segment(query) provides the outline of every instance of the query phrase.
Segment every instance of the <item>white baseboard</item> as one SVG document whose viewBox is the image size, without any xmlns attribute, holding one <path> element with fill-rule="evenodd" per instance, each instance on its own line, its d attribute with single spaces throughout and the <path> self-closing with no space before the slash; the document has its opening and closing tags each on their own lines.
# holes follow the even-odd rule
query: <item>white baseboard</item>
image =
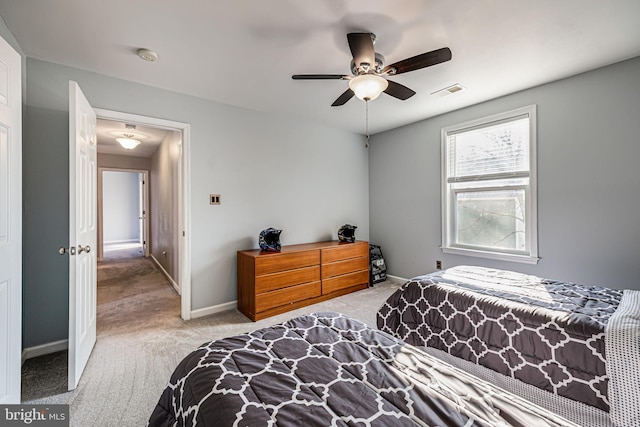
<svg viewBox="0 0 640 427">
<path fill-rule="evenodd" d="M 409 281 L 409 279 L 387 274 L 387 278 L 390 278 L 399 281 L 404 282 L 402 283 Z"/>
<path fill-rule="evenodd" d="M 22 365 L 28 359 L 65 350 L 68 348 L 68 340 L 67 339 L 40 345 L 27 348 L 23 349 L 22 354 L 21 361 Z"/>
<path fill-rule="evenodd" d="M 220 312 L 229 310 L 237 308 L 237 301 L 234 300 L 230 302 L 216 305 L 199 309 L 193 310 L 191 312 L 191 319 L 206 316 Z"/>
<path fill-rule="evenodd" d="M 169 281 L 172 286 L 176 292 L 180 295 L 181 295 L 180 287 L 179 286 L 161 264 L 155 257 L 152 253 L 150 256 L 151 258 L 160 269 Z"/>
<path fill-rule="evenodd" d="M 103 244 L 106 245 L 126 244 L 129 243 L 137 243 L 141 244 L 139 239 L 126 239 L 122 240 L 114 240 L 104 241 Z"/>
</svg>

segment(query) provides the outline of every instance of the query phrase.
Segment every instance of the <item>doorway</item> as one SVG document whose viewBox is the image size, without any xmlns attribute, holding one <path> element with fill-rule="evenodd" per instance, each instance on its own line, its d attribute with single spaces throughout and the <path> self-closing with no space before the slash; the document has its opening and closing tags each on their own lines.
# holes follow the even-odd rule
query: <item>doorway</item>
<svg viewBox="0 0 640 427">
<path fill-rule="evenodd" d="M 164 206 L 175 209 L 169 220 L 164 214 L 168 208 L 160 208 L 158 212 L 154 217 L 154 203 L 162 199 L 161 195 L 154 196 L 153 186 L 167 177 L 163 161 L 158 167 L 160 171 L 152 167 L 142 168 L 150 171 L 146 179 L 148 193 L 146 215 L 148 233 L 145 239 L 150 256 L 174 279 L 172 284 L 178 291 L 180 295 L 180 311 L 182 319 L 187 320 L 191 318 L 191 285 L 190 242 L 190 214 L 189 207 L 190 181 L 188 172 L 190 159 L 190 126 L 184 123 L 108 110 L 94 109 L 98 119 L 120 122 L 130 127 L 142 126 L 171 132 L 180 137 L 172 146 L 172 155 L 176 155 L 175 170 L 175 182 L 171 185 L 177 190 L 175 196 L 168 200 L 164 200 Z M 171 262 L 173 271 L 167 271 L 167 264 L 162 261 L 166 251 L 168 259 L 171 252 L 162 248 L 154 253 L 155 244 L 154 239 L 159 239 L 154 233 L 154 227 L 167 227 L 169 223 L 173 224 L 171 234 L 174 238 L 170 245 L 175 249 Z M 140 168 L 128 168 L 124 164 L 116 169 L 140 170 Z M 140 158 L 135 158 L 135 153 L 130 159 L 140 162 Z M 159 221 L 155 225 L 152 221 Z M 167 243 L 163 241 L 158 243 Z"/>
<path fill-rule="evenodd" d="M 148 170 L 122 169 L 99 167 L 98 172 L 98 262 L 103 261 L 105 252 L 110 252 L 116 250 L 135 250 L 145 257 L 149 256 L 149 184 Z"/>
</svg>

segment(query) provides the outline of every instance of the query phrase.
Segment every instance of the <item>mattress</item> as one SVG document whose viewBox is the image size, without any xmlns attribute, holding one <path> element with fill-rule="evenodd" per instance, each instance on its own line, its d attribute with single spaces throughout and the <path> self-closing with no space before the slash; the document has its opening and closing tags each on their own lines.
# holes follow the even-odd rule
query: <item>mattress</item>
<svg viewBox="0 0 640 427">
<path fill-rule="evenodd" d="M 380 329 L 413 345 L 433 348 L 560 396 L 609 412 L 610 408 L 609 383 L 606 348 L 607 326 L 620 305 L 624 291 L 594 286 L 584 286 L 501 270 L 467 266 L 460 266 L 411 279 L 390 296 L 377 313 L 377 324 Z M 634 307 L 631 312 L 640 313 L 640 308 Z"/>
<path fill-rule="evenodd" d="M 338 313 L 317 313 L 293 319 L 275 326 L 203 344 L 183 359 L 175 369 L 149 420 L 149 426 L 388 426 L 420 426 L 429 425 L 452 426 L 577 426 L 565 419 L 504 391 L 391 336 Z"/>
</svg>

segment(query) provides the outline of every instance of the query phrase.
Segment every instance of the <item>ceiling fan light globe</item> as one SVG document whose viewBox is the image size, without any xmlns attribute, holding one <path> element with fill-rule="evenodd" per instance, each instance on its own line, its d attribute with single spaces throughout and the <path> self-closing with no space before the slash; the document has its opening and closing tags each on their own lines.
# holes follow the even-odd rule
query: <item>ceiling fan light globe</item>
<svg viewBox="0 0 640 427">
<path fill-rule="evenodd" d="M 383 77 L 372 74 L 364 74 L 355 77 L 349 80 L 349 88 L 354 92 L 356 97 L 362 100 L 374 100 L 388 87 L 388 81 Z"/>
<path fill-rule="evenodd" d="M 140 141 L 135 139 L 129 138 L 116 138 L 116 140 L 122 147 L 126 149 L 131 150 L 137 147 L 140 143 Z"/>
</svg>

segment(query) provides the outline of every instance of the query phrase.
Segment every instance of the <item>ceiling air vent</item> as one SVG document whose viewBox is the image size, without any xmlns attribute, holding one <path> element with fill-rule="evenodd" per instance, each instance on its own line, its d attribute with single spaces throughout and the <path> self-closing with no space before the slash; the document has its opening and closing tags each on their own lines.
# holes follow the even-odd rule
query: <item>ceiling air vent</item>
<svg viewBox="0 0 640 427">
<path fill-rule="evenodd" d="M 465 87 L 461 85 L 456 83 L 456 84 L 450 86 L 432 93 L 431 94 L 431 95 L 435 95 L 437 96 L 442 97 L 458 92 L 462 91 L 466 89 Z"/>
</svg>

